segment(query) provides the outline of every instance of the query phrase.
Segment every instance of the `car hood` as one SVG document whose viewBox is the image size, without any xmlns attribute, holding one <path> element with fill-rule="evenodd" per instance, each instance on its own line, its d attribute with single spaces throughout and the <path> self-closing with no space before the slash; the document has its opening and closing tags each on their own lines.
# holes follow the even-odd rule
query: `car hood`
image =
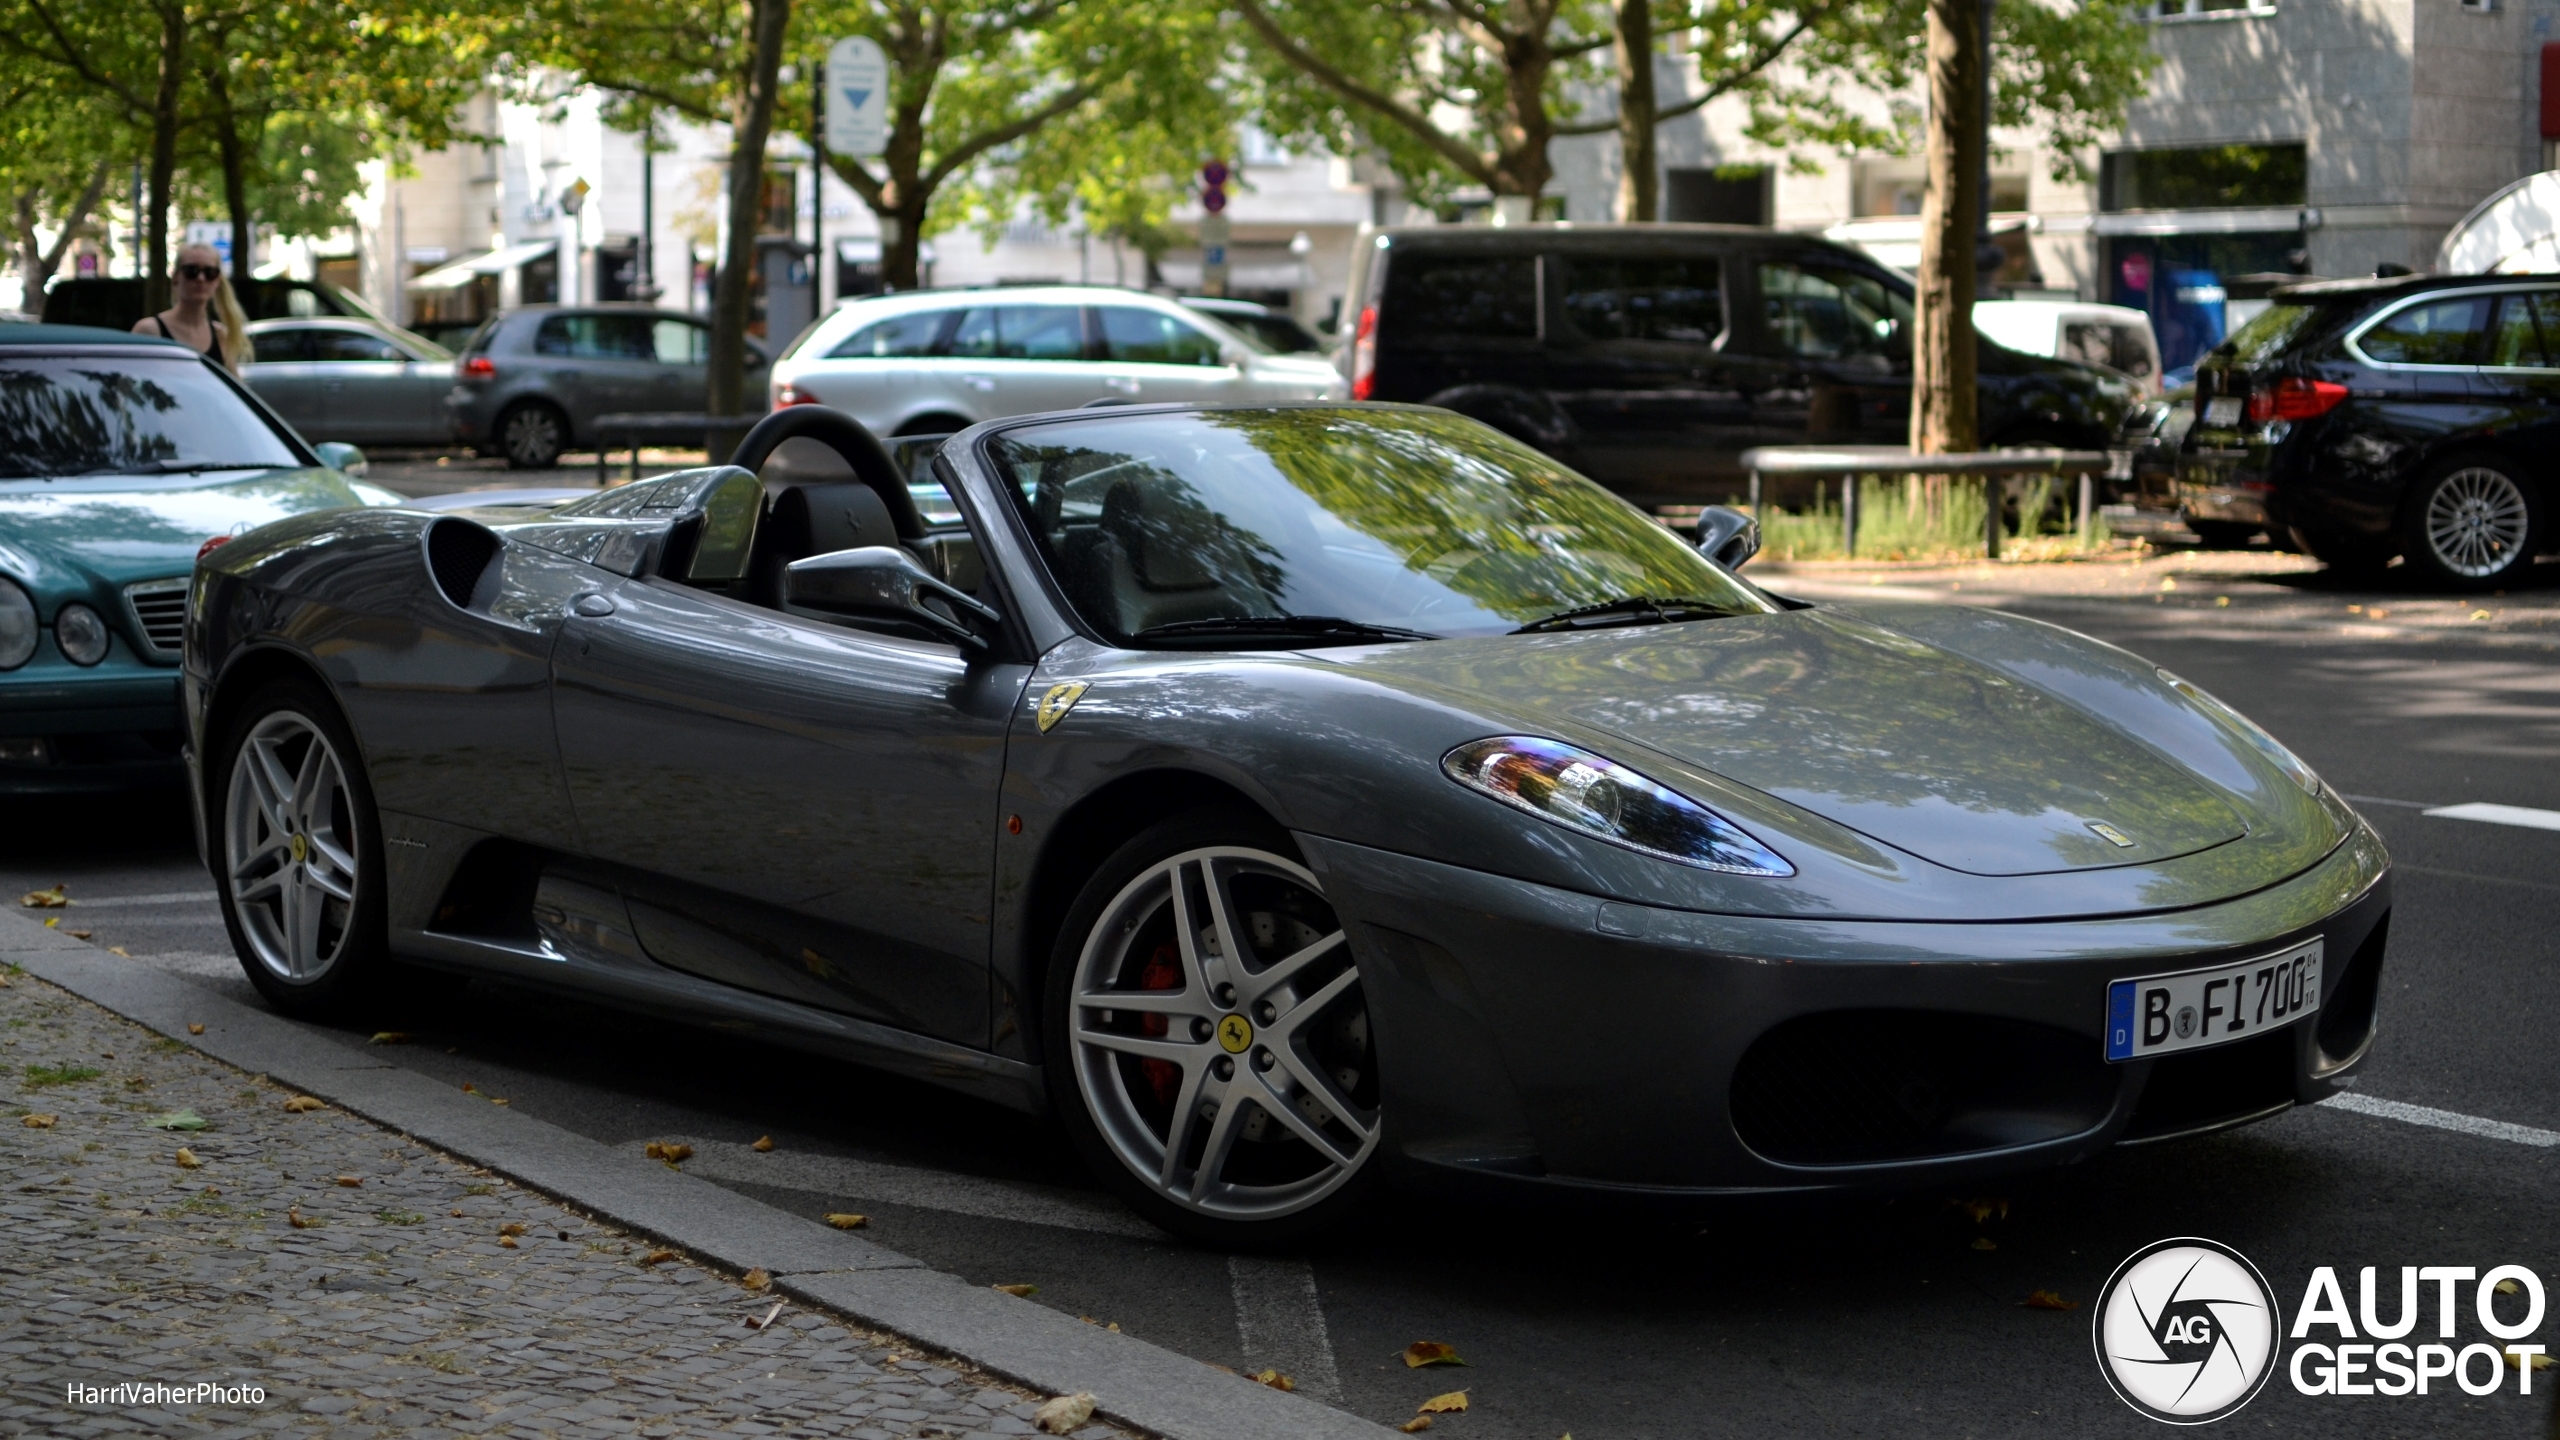
<svg viewBox="0 0 2560 1440">
<path fill-rule="evenodd" d="M 355 482 L 333 469 L 313 467 L 230 470 L 175 476 L 99 476 L 0 482 L 0 567 L 34 586 L 79 589 L 89 579 L 116 585 L 188 572 L 205 539 L 247 530 L 290 515 L 317 510 L 397 501 L 390 492 Z"/>
<path fill-rule="evenodd" d="M 2158 863 L 2243 838 L 2250 826 L 2226 792 L 2126 729 L 2013 672 L 1848 611 L 1811 609 L 1779 614 L 1566 635 L 1381 647 L 1362 656 L 1361 670 L 1392 672 L 1439 690 L 1475 691 L 1513 714 L 1544 714 L 1573 727 L 1619 738 L 1767 794 L 1930 863 L 1981 876 L 2018 876 Z M 1612 746 L 1613 759 L 1643 769 L 1641 754 Z"/>
</svg>

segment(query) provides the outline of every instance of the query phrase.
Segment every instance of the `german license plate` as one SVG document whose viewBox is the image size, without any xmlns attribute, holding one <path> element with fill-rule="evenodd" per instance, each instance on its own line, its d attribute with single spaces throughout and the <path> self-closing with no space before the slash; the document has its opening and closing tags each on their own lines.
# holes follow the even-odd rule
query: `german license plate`
<svg viewBox="0 0 2560 1440">
<path fill-rule="evenodd" d="M 2203 420 L 2208 426 L 2227 427 L 2238 423 L 2242 414 L 2243 400 L 2236 396 L 2218 396 L 2207 399 Z"/>
<path fill-rule="evenodd" d="M 2323 941 L 2314 940 L 2300 947 L 2242 962 L 2166 975 L 2114 980 L 2108 988 L 2105 1057 L 2110 1062 L 2140 1059 L 2221 1044 L 2291 1023 L 2319 1008 Z"/>
</svg>

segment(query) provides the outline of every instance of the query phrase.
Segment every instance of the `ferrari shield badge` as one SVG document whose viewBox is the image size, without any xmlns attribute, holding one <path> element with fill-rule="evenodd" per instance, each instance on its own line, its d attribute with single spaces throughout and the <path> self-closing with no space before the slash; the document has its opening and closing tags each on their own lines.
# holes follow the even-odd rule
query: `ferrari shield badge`
<svg viewBox="0 0 2560 1440">
<path fill-rule="evenodd" d="M 1046 733 L 1063 720 L 1089 687 L 1086 682 L 1072 681 L 1053 685 L 1044 693 L 1038 704 L 1036 715 L 1039 731 Z"/>
<path fill-rule="evenodd" d="M 2115 827 L 2103 821 L 2089 821 L 2086 827 L 2112 844 L 2121 848 L 2129 848 L 2134 846 L 2136 842 Z"/>
</svg>

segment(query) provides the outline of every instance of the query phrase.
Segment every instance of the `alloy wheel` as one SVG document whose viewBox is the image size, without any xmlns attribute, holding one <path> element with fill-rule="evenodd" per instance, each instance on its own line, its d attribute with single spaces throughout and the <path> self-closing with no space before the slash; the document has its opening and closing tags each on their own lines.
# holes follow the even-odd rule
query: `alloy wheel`
<svg viewBox="0 0 2560 1440">
<path fill-rule="evenodd" d="M 507 457 L 513 464 L 528 468 L 545 468 L 555 463 L 565 444 L 558 418 L 542 405 L 529 404 L 516 409 L 507 418 L 502 439 Z"/>
<path fill-rule="evenodd" d="M 2448 572 L 2476 580 L 2493 575 L 2510 566 L 2526 542 L 2530 525 L 2530 507 L 2520 487 L 2506 474 L 2488 467 L 2470 467 L 2448 473 L 2428 495 L 2424 518 L 2425 538 L 2435 558 Z"/>
<path fill-rule="evenodd" d="M 1248 847 L 1220 846 L 1186 851 L 1152 864 L 1119 891 L 1090 929 L 1076 966 L 1067 1020 L 1074 1071 L 1086 1106 L 1106 1144 L 1135 1177 L 1166 1200 L 1201 1216 L 1240 1221 L 1271 1220 L 1314 1206 L 1359 1173 L 1380 1139 L 1378 1088 L 1365 1003 L 1345 933 L 1311 873 L 1290 860 Z"/>
<path fill-rule="evenodd" d="M 227 883 L 239 924 L 257 961 L 277 979 L 302 985 L 322 978 L 347 950 L 358 885 L 355 807 L 338 755 L 320 730 L 297 712 L 279 711 L 260 721 L 239 747 L 232 770 L 225 815 Z"/>
</svg>

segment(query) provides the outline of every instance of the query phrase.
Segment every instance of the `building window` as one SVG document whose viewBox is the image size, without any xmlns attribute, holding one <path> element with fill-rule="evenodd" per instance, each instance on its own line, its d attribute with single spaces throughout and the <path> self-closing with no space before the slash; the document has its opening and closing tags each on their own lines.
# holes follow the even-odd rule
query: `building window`
<svg viewBox="0 0 2560 1440">
<path fill-rule="evenodd" d="M 2160 21 L 2234 19 L 2275 14 L 2274 0 L 2149 0 L 2144 9 L 2149 18 Z M 2462 0 L 2467 5 L 2474 0 Z"/>
<path fill-rule="evenodd" d="M 2102 156 L 2101 185 L 2103 208 L 2110 211 L 2208 208 L 2264 208 L 2302 205 L 2307 199 L 2307 147 L 2300 142 L 2121 151 Z"/>
<path fill-rule="evenodd" d="M 2501 8 L 2496 0 L 2460 0 L 2460 8 L 2475 13 L 2491 13 Z"/>
</svg>

